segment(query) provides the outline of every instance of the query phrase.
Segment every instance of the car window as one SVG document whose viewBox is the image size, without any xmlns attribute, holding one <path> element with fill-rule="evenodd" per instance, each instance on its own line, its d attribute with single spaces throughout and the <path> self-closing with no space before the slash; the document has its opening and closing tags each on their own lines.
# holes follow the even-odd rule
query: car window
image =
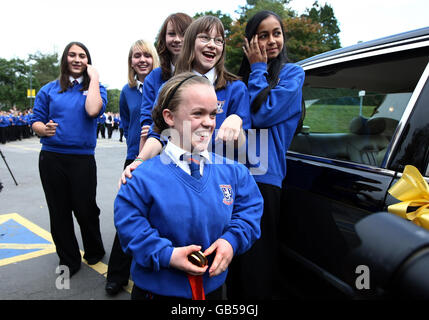
<svg viewBox="0 0 429 320">
<path fill-rule="evenodd" d="M 332 159 L 341 160 L 381 167 L 390 143 L 420 77 L 427 63 L 428 57 L 400 55 L 392 58 L 378 57 L 361 59 L 357 61 L 345 62 L 306 70 L 306 78 L 303 88 L 303 97 L 306 109 L 306 113 L 303 127 L 293 140 L 289 150 Z"/>
</svg>

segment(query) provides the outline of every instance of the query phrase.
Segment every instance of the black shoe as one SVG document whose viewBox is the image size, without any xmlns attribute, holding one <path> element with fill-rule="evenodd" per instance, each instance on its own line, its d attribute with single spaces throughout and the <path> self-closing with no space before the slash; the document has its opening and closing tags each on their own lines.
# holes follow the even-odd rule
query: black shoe
<svg viewBox="0 0 429 320">
<path fill-rule="evenodd" d="M 75 268 L 70 268 L 70 278 L 80 270 L 80 266 Z"/>
<path fill-rule="evenodd" d="M 104 256 L 103 254 L 102 256 L 98 257 L 90 258 L 86 259 L 86 260 L 88 264 L 89 265 L 93 265 L 98 263 Z"/>
<path fill-rule="evenodd" d="M 112 296 L 113 296 L 119 293 L 119 291 L 122 289 L 122 285 L 120 283 L 116 282 L 112 282 L 108 281 L 106 284 L 105 289 L 108 294 Z"/>
<path fill-rule="evenodd" d="M 79 265 L 75 267 L 71 267 L 64 265 L 60 264 L 59 267 L 62 268 L 60 274 L 62 277 L 65 273 L 64 267 L 66 267 L 68 270 L 68 275 L 70 278 L 80 270 L 80 265 Z"/>
</svg>

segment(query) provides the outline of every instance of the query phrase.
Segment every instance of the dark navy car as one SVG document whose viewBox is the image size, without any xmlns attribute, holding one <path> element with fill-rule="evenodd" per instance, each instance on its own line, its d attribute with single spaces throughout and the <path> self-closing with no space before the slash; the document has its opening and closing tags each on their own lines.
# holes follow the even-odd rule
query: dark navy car
<svg viewBox="0 0 429 320">
<path fill-rule="evenodd" d="M 388 194 L 388 190 L 401 176 L 406 165 L 414 165 L 428 182 L 429 170 L 429 28 L 424 28 L 328 52 L 299 62 L 306 74 L 303 92 L 306 114 L 302 129 L 294 138 L 287 154 L 287 176 L 284 182 L 283 207 L 280 227 L 281 231 L 281 293 L 288 297 L 315 298 L 376 298 L 394 296 L 408 296 L 410 290 L 423 295 L 429 291 L 428 237 L 423 228 L 419 239 L 389 228 L 391 217 L 401 220 L 394 228 L 408 228 L 411 223 L 390 213 L 375 219 L 375 213 L 387 211 L 387 206 L 399 201 Z M 420 281 L 408 280 L 408 266 L 415 263 L 416 256 L 425 263 L 426 271 L 421 264 L 411 277 L 422 276 Z M 366 269 L 369 276 L 366 287 L 359 286 L 359 278 Z M 360 228 L 373 228 L 359 234 L 357 226 L 366 219 L 374 219 Z M 362 250 L 364 241 L 373 241 L 374 251 Z"/>
</svg>

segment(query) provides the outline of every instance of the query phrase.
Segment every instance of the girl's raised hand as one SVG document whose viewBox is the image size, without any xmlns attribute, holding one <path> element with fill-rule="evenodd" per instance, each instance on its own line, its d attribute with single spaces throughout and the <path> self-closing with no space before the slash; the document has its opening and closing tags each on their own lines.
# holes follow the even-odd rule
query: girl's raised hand
<svg viewBox="0 0 429 320">
<path fill-rule="evenodd" d="M 91 65 L 89 63 L 87 66 L 87 71 L 88 75 L 91 80 L 96 79 L 100 78 L 99 77 L 98 71 Z"/>
<path fill-rule="evenodd" d="M 253 63 L 262 62 L 267 63 L 268 60 L 265 46 L 259 46 L 258 40 L 258 36 L 256 33 L 252 38 L 249 45 L 247 38 L 244 39 L 245 43 L 243 47 L 243 50 L 245 54 L 249 61 L 249 64 L 252 65 Z"/>
</svg>

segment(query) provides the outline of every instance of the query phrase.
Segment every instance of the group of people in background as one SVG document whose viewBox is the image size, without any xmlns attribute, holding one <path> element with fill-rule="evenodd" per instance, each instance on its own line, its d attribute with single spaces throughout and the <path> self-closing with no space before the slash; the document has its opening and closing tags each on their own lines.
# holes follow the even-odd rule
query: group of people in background
<svg viewBox="0 0 429 320">
<path fill-rule="evenodd" d="M 33 110 L 29 109 L 24 111 L 19 111 L 15 109 L 12 109 L 8 111 L 0 111 L 0 143 L 3 144 L 14 141 L 32 137 L 34 134 L 30 122 L 32 111 Z"/>
<path fill-rule="evenodd" d="M 16 108 L 8 111 L 0 111 L 0 143 L 3 144 L 32 137 L 35 136 L 31 125 L 32 109 L 21 111 L 17 111 Z M 106 130 L 107 132 L 107 138 L 111 139 L 114 131 L 119 129 L 119 141 L 123 143 L 123 130 L 119 113 L 107 112 L 97 118 L 97 138 L 106 138 Z"/>
<path fill-rule="evenodd" d="M 158 33 L 156 47 L 146 40 L 139 40 L 132 44 L 128 53 L 128 80 L 120 94 L 120 117 L 127 148 L 118 194 L 114 202 L 114 220 L 116 231 L 108 266 L 106 290 L 111 295 L 118 293 L 131 277 L 134 283 L 131 298 L 138 300 L 189 299 L 222 299 L 225 286 L 227 299 L 272 299 L 277 275 L 277 226 L 281 208 L 281 186 L 286 173 L 285 155 L 301 118 L 301 106 L 304 72 L 301 67 L 287 61 L 285 31 L 280 17 L 271 11 L 260 11 L 248 21 L 243 42 L 243 58 L 238 76 L 225 69 L 226 47 L 224 29 L 221 20 L 213 16 L 204 16 L 194 20 L 184 13 L 176 13 L 167 17 Z M 42 148 L 39 159 L 39 170 L 49 209 L 52 234 L 61 264 L 68 266 L 72 275 L 79 271 L 81 260 L 73 227 L 73 212 L 80 226 L 87 264 L 97 263 L 105 254 L 99 222 L 100 211 L 96 203 L 96 170 L 94 151 L 98 134 L 98 123 L 103 116 L 107 101 L 106 89 L 99 83 L 98 73 L 92 65 L 88 49 L 82 43 L 72 42 L 65 48 L 61 61 L 61 78 L 44 86 L 36 96 L 32 128 L 41 138 Z M 251 175 L 249 162 L 238 163 L 239 154 L 249 147 L 248 134 L 252 129 L 258 138 L 261 130 L 268 130 L 268 162 L 260 175 Z"/>
<path fill-rule="evenodd" d="M 107 138 L 111 140 L 114 129 L 115 130 L 119 130 L 120 136 L 119 141 L 122 142 L 123 140 L 123 129 L 120 116 L 119 113 L 118 113 L 106 112 L 108 113 L 104 113 L 98 117 L 97 118 L 97 138 L 101 137 L 102 138 L 106 138 L 106 128 L 107 130 Z"/>
</svg>

